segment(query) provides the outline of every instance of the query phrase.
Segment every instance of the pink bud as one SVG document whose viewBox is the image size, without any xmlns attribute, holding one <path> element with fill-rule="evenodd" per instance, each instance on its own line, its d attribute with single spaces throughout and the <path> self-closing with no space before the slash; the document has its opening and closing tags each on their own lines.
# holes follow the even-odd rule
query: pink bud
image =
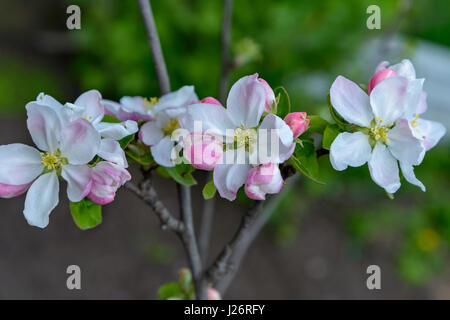
<svg viewBox="0 0 450 320">
<path fill-rule="evenodd" d="M 280 172 L 278 165 L 273 163 L 267 163 L 262 165 L 254 167 L 249 171 L 245 185 L 245 191 L 248 197 L 255 200 L 265 200 L 266 194 L 274 194 L 279 193 L 283 185 L 283 179 Z"/>
<path fill-rule="evenodd" d="M 222 104 L 216 99 L 212 97 L 207 97 L 203 99 L 199 102 L 201 103 L 214 104 L 222 106 Z"/>
<path fill-rule="evenodd" d="M 129 172 L 124 168 L 118 165 L 106 161 L 102 161 L 97 164 L 92 170 L 92 185 L 88 198 L 95 203 L 100 205 L 104 205 L 109 203 L 113 201 L 116 193 L 117 189 L 131 179 Z"/>
<path fill-rule="evenodd" d="M 370 95 L 371 92 L 375 86 L 384 80 L 389 77 L 395 76 L 396 74 L 397 73 L 393 70 L 389 69 L 382 69 L 378 71 L 374 74 L 374 75 L 370 80 L 368 84 L 368 94 Z"/>
<path fill-rule="evenodd" d="M 207 293 L 207 299 L 210 300 L 221 300 L 221 296 L 219 292 L 215 289 L 213 288 L 208 288 Z"/>
<path fill-rule="evenodd" d="M 209 135 L 205 135 L 197 133 L 192 133 L 186 137 L 184 141 L 184 157 L 196 168 L 201 170 L 205 170 L 209 171 L 214 169 L 217 164 L 222 160 L 223 150 L 223 144 L 221 143 L 219 138 Z"/>
<path fill-rule="evenodd" d="M 265 111 L 270 112 L 272 111 L 272 105 L 277 102 L 276 101 L 275 95 L 272 89 L 268 83 L 263 79 L 262 78 L 258 78 L 258 81 L 262 83 L 266 91 L 265 110 Z"/>
<path fill-rule="evenodd" d="M 285 118 L 284 119 L 285 123 L 290 127 L 293 133 L 293 138 L 295 139 L 308 129 L 310 122 L 310 118 L 307 117 L 307 113 L 305 112 L 293 112 L 288 114 L 287 114 Z"/>
</svg>

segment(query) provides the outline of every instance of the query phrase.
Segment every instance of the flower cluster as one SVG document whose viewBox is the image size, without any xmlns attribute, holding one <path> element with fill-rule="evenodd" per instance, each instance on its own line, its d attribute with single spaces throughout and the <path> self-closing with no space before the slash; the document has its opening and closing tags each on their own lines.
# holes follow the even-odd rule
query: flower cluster
<svg viewBox="0 0 450 320">
<path fill-rule="evenodd" d="M 409 182 L 420 187 L 425 192 L 425 186 L 415 176 L 413 167 L 419 165 L 424 158 L 426 152 L 436 145 L 446 132 L 445 126 L 437 122 L 423 119 L 419 116 L 427 110 L 426 94 L 423 90 L 424 79 L 417 79 L 413 65 L 409 60 L 404 60 L 400 63 L 391 66 L 385 61 L 380 63 L 376 69 L 374 76 L 369 80 L 367 92 L 353 82 L 341 76 L 335 80 L 330 90 L 330 99 L 333 107 L 347 123 L 351 124 L 351 132 L 343 132 L 339 134 L 332 144 L 330 150 L 330 160 L 335 170 L 343 170 L 350 166 L 357 167 L 368 163 L 370 174 L 374 182 L 391 194 L 397 191 L 400 186 L 399 165 L 404 178 Z"/>
</svg>

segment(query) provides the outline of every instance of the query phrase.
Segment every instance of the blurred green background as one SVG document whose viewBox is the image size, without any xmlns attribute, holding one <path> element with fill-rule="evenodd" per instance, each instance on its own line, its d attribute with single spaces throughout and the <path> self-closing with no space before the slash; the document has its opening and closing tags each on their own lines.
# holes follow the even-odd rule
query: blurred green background
<svg viewBox="0 0 450 320">
<path fill-rule="evenodd" d="M 396 1 L 375 1 L 381 9 L 381 30 L 368 30 L 366 26 L 366 8 L 375 2 L 371 0 L 274 1 L 264 0 L 240 0 L 234 2 L 232 32 L 232 54 L 236 67 L 232 72 L 231 83 L 244 75 L 257 72 L 274 87 L 282 85 L 288 90 L 294 110 L 327 116 L 326 94 L 336 76 L 340 74 L 366 84 L 379 60 L 388 60 L 395 64 L 401 58 L 413 58 L 421 42 L 435 45 L 448 57 L 446 71 L 450 62 L 450 2 L 438 0 Z M 90 0 L 54 1 L 45 0 L 40 3 L 2 1 L 0 5 L 2 36 L 0 68 L 0 117 L 7 118 L 24 111 L 24 105 L 43 90 L 63 101 L 72 101 L 79 93 L 92 88 L 99 89 L 105 98 L 117 100 L 124 95 L 156 96 L 159 91 L 138 7 L 133 0 Z M 427 193 L 405 182 L 392 201 L 371 181 L 367 167 L 350 168 L 342 173 L 333 171 L 326 156 L 320 159 L 321 180 L 326 182 L 325 187 L 303 179 L 280 203 L 270 222 L 266 234 L 281 248 L 288 246 L 300 235 L 305 215 L 323 210 L 340 217 L 336 221 L 346 234 L 345 242 L 355 259 L 374 243 L 388 242 L 393 255 L 389 260 L 399 279 L 413 285 L 424 285 L 448 273 L 450 234 L 450 163 L 448 138 L 428 153 L 422 165 L 416 168 L 416 175 L 427 187 Z M 154 0 L 152 5 L 173 89 L 189 84 L 195 85 L 198 97 L 217 96 L 220 70 L 220 37 L 222 2 L 214 0 Z M 65 6 L 77 3 L 82 9 L 81 30 L 69 31 L 65 28 Z M 450 104 L 433 103 L 430 99 L 429 110 L 434 108 L 434 114 L 449 114 Z M 154 255 L 165 261 L 169 259 L 163 252 L 174 252 L 156 245 Z M 21 21 L 7 12 L 21 12 Z"/>
</svg>

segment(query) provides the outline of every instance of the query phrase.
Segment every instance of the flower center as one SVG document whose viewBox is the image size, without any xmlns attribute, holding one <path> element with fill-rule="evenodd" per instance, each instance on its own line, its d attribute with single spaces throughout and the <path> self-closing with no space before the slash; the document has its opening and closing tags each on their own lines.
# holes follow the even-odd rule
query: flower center
<svg viewBox="0 0 450 320">
<path fill-rule="evenodd" d="M 170 136 L 176 129 L 180 128 L 180 124 L 177 118 L 174 118 L 167 122 L 167 123 L 163 128 L 163 132 L 165 136 Z"/>
<path fill-rule="evenodd" d="M 42 153 L 40 153 L 41 157 L 41 164 L 43 164 L 47 170 L 51 171 L 54 170 L 59 170 L 61 169 L 63 165 L 67 164 L 67 159 L 63 158 L 59 149 L 55 149 L 52 153 L 48 152 Z"/>
<path fill-rule="evenodd" d="M 419 114 L 416 114 L 414 118 L 411 122 L 412 127 L 414 128 L 418 125 L 417 121 L 419 117 Z"/>
<path fill-rule="evenodd" d="M 240 148 L 244 146 L 248 152 L 256 144 L 257 140 L 257 131 L 254 129 L 245 129 L 243 125 L 242 128 L 236 128 L 234 132 L 234 138 L 233 138 L 236 145 L 236 148 Z"/>
<path fill-rule="evenodd" d="M 153 110 L 153 107 L 159 102 L 160 98 L 156 97 L 151 97 L 150 99 L 144 98 L 144 102 L 143 105 L 146 110 Z"/>
<path fill-rule="evenodd" d="M 387 135 L 388 135 L 389 129 L 390 131 L 391 124 L 387 124 L 387 126 L 382 126 L 382 122 L 383 122 L 378 116 L 375 120 L 375 122 L 370 129 L 370 135 L 376 142 L 380 141 L 384 143 L 386 143 L 390 141 Z"/>
</svg>

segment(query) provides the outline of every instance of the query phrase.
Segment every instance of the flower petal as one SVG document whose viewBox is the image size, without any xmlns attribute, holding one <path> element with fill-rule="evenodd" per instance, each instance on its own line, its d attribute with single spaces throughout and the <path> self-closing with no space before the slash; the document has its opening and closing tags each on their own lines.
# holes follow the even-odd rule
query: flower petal
<svg viewBox="0 0 450 320">
<path fill-rule="evenodd" d="M 0 183 L 0 198 L 12 198 L 20 195 L 24 193 L 29 187 L 32 183 L 22 184 L 24 185 L 12 185 Z"/>
<path fill-rule="evenodd" d="M 124 96 L 120 100 L 121 105 L 119 109 L 117 114 L 117 118 L 122 121 L 129 120 L 139 121 L 140 120 L 153 120 L 152 111 L 151 109 L 147 109 L 145 106 L 147 102 L 145 99 L 139 96 L 132 97 L 128 96 Z"/>
<path fill-rule="evenodd" d="M 158 144 L 164 137 L 164 134 L 160 123 L 157 119 L 153 121 L 149 121 L 142 125 L 139 132 L 139 139 L 144 142 L 144 144 L 151 146 Z"/>
<path fill-rule="evenodd" d="M 340 171 L 345 170 L 349 166 L 358 167 L 366 163 L 370 159 L 372 150 L 369 141 L 368 136 L 360 132 L 351 133 L 345 132 L 338 135 L 331 145 L 330 150 L 330 161 L 334 169 Z"/>
<path fill-rule="evenodd" d="M 61 176 L 66 180 L 68 184 L 67 189 L 67 195 L 70 201 L 75 202 L 79 202 L 88 195 L 91 189 L 92 184 L 91 173 L 91 168 L 86 165 L 72 165 L 65 165 L 62 169 Z"/>
<path fill-rule="evenodd" d="M 434 147 L 446 133 L 446 129 L 444 125 L 438 122 L 419 118 L 416 120 L 417 126 L 413 129 L 416 137 L 422 138 L 424 146 L 427 151 Z"/>
<path fill-rule="evenodd" d="M 405 162 L 400 162 L 400 167 L 402 171 L 403 175 L 408 182 L 421 188 L 421 189 L 424 193 L 426 190 L 426 189 L 422 182 L 417 179 L 414 173 L 414 169 L 412 165 L 404 163 Z"/>
<path fill-rule="evenodd" d="M 236 194 L 238 190 L 245 182 L 247 178 L 248 173 L 252 166 L 245 164 L 220 164 L 215 167 L 213 177 L 215 185 L 221 197 L 222 197 L 230 201 L 236 200 Z"/>
<path fill-rule="evenodd" d="M 423 87 L 424 79 L 417 79 L 409 81 L 407 90 L 404 103 L 405 103 L 405 113 L 404 118 L 408 119 L 413 117 L 417 114 L 419 114 L 420 109 L 423 109 L 422 102 L 421 103 L 423 91 L 422 89 Z"/>
<path fill-rule="evenodd" d="M 61 129 L 61 125 L 60 118 L 54 110 L 47 106 L 40 105 L 34 102 L 29 102 L 26 106 L 28 118 L 27 119 L 27 126 L 33 141 L 40 150 L 47 151 L 53 151 L 58 148 L 59 137 Z"/>
<path fill-rule="evenodd" d="M 166 136 L 154 146 L 151 147 L 151 152 L 154 159 L 159 165 L 166 167 L 173 167 L 174 163 L 171 161 L 171 157 L 172 151 L 174 148 L 174 143 L 169 136 Z"/>
<path fill-rule="evenodd" d="M 240 78 L 232 87 L 227 98 L 227 111 L 236 128 L 239 127 L 243 124 L 247 128 L 252 128 L 257 126 L 261 117 L 261 116 L 265 109 L 266 95 L 266 90 L 263 85 L 258 79 L 258 74 L 247 76 Z"/>
<path fill-rule="evenodd" d="M 23 213 L 28 223 L 33 226 L 44 228 L 49 224 L 49 216 L 52 210 L 55 208 L 59 201 L 59 183 L 57 175 L 55 171 L 52 171 L 41 176 L 32 184 L 28 191 L 26 196 L 25 205 Z"/>
<path fill-rule="evenodd" d="M 332 85 L 330 91 L 330 96 L 331 104 L 344 119 L 350 123 L 356 124 L 365 127 L 369 127 L 373 117 L 372 111 L 369 102 L 369 96 L 355 83 L 342 76 L 338 76 Z"/>
<path fill-rule="evenodd" d="M 128 165 L 124 151 L 121 147 L 119 142 L 115 141 L 111 139 L 102 139 L 100 144 L 100 148 L 98 152 L 98 156 L 99 156 L 105 160 L 112 162 L 121 166 L 125 168 L 129 166 Z"/>
<path fill-rule="evenodd" d="M 412 80 L 416 79 L 416 73 L 413 65 L 409 59 L 405 59 L 400 62 L 400 63 L 390 66 L 389 69 L 394 70 L 397 74 L 399 76 L 407 78 L 408 80 Z"/>
<path fill-rule="evenodd" d="M 74 103 L 75 105 L 80 106 L 85 108 L 83 116 L 87 119 L 93 123 L 99 123 L 103 118 L 105 111 L 103 104 L 101 103 L 102 97 L 99 91 L 95 90 L 89 90 L 78 97 Z"/>
<path fill-rule="evenodd" d="M 117 118 L 119 111 L 121 107 L 121 104 L 117 103 L 117 102 L 105 99 L 102 99 L 101 102 L 105 110 L 105 113 L 109 115 Z"/>
<path fill-rule="evenodd" d="M 178 117 L 186 112 L 186 107 L 190 104 L 199 102 L 197 95 L 195 93 L 194 86 L 184 86 L 176 91 L 171 92 L 162 96 L 157 104 L 155 105 L 154 109 L 155 115 L 164 110 L 170 117 Z"/>
<path fill-rule="evenodd" d="M 131 120 L 128 120 L 121 123 L 113 123 L 101 122 L 95 125 L 95 129 L 99 132 L 101 136 L 105 138 L 109 138 L 113 140 L 119 140 L 125 137 L 135 133 L 138 131 L 138 126 L 136 122 Z"/>
<path fill-rule="evenodd" d="M 384 144 L 377 143 L 374 148 L 370 159 L 368 163 L 370 174 L 374 182 L 383 188 L 389 193 L 395 193 L 399 189 L 400 185 L 399 171 L 397 161 L 391 154 L 388 149 Z"/>
<path fill-rule="evenodd" d="M 225 135 L 227 130 L 233 130 L 236 128 L 235 126 L 229 117 L 226 109 L 219 105 L 213 104 L 202 103 L 190 105 L 187 109 L 187 115 L 183 119 L 182 123 L 184 128 L 193 133 L 204 133 L 206 130 L 215 131 L 218 133 Z"/>
<path fill-rule="evenodd" d="M 370 97 L 370 102 L 374 115 L 383 121 L 383 124 L 393 124 L 398 118 L 404 114 L 408 95 L 408 80 L 405 78 L 397 76 L 393 76 L 386 79 L 378 84 L 372 91 Z"/>
<path fill-rule="evenodd" d="M 43 171 L 44 167 L 41 163 L 41 157 L 39 151 L 32 147 L 22 144 L 10 144 L 6 145 L 0 146 L 0 183 L 19 186 L 30 183 L 32 181 Z"/>
<path fill-rule="evenodd" d="M 258 143 L 258 152 L 260 160 L 264 158 L 262 162 L 267 163 L 265 162 L 281 163 L 287 160 L 292 154 L 296 144 L 293 141 L 293 133 L 289 126 L 280 118 L 274 114 L 270 114 L 265 117 L 258 130 L 258 141 L 268 141 L 266 146 L 262 143 Z M 278 143 L 278 154 L 272 154 L 272 150 L 276 150 L 273 145 L 273 143 Z M 270 155 L 269 157 L 264 157 L 264 155 Z M 265 146 L 268 150 L 264 150 Z M 271 135 L 275 134 L 275 136 Z"/>
<path fill-rule="evenodd" d="M 425 149 L 423 146 L 421 141 L 414 136 L 406 119 L 399 119 L 397 123 L 393 129 L 389 130 L 388 135 L 389 140 L 387 143 L 389 150 L 395 158 L 402 162 L 404 162 L 413 165 L 417 165 L 421 163 L 425 154 Z"/>
<path fill-rule="evenodd" d="M 92 125 L 91 123 L 84 119 L 78 119 L 71 122 L 62 128 L 61 137 L 60 149 L 62 156 L 67 158 L 70 164 L 86 164 L 97 154 L 100 146 L 100 136 L 96 129 Z"/>
</svg>

